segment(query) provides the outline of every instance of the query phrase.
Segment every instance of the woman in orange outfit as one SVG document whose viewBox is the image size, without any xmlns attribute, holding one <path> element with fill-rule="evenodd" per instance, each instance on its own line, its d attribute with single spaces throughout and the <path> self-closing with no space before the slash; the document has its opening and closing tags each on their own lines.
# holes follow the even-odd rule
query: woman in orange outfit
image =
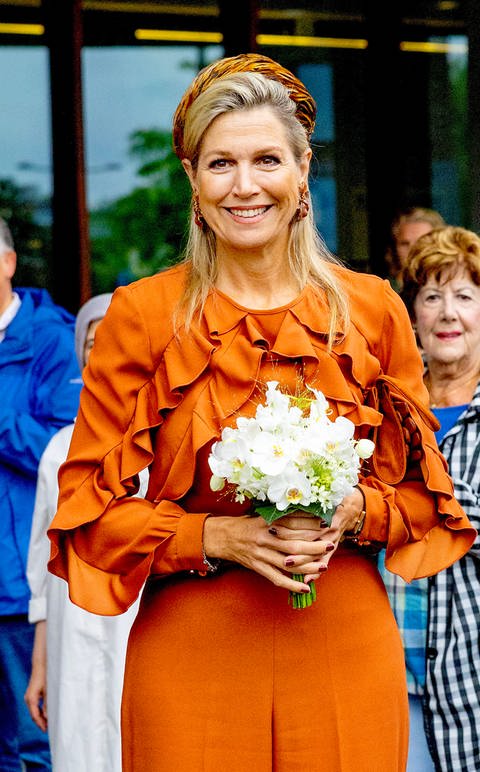
<svg viewBox="0 0 480 772">
<path fill-rule="evenodd" d="M 51 528 L 52 571 L 68 580 L 73 602 L 98 614 L 116 614 L 128 608 L 146 583 L 128 648 L 122 715 L 124 772 L 246 772 L 337 772 L 398 772 L 405 768 L 408 734 L 407 698 L 401 641 L 372 555 L 372 544 L 386 545 L 386 566 L 408 580 L 437 572 L 467 552 L 476 534 L 453 496 L 451 482 L 435 443 L 420 359 L 406 311 L 387 281 L 347 270 L 329 255 L 315 234 L 307 189 L 315 104 L 305 87 L 287 70 L 266 57 L 251 54 L 218 61 L 200 73 L 182 99 L 174 119 L 174 145 L 192 185 L 192 218 L 186 259 L 176 267 L 116 291 L 86 369 L 80 409 L 68 459 L 60 474 L 60 507 Z M 252 416 L 271 379 L 293 394 L 311 385 L 325 393 L 333 416 L 344 415 L 356 423 L 356 437 L 373 437 L 377 448 L 354 491 L 337 507 L 331 524 L 297 513 L 268 526 L 248 505 L 210 489 L 209 452 L 225 426 L 234 426 L 238 415 Z M 317 602 L 300 611 L 288 604 L 288 590 L 308 593 L 313 580 L 317 586 Z M 136 498 L 139 472 L 149 466 L 147 499 Z"/>
</svg>

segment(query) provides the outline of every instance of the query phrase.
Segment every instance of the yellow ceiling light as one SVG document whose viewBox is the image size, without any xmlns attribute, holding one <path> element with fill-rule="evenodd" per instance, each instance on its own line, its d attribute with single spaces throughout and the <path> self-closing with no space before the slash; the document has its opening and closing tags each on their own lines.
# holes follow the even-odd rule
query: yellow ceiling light
<svg viewBox="0 0 480 772">
<path fill-rule="evenodd" d="M 40 36 L 44 34 L 45 30 L 43 25 L 37 24 L 4 23 L 0 23 L 0 34 L 19 35 L 33 35 Z"/>
<path fill-rule="evenodd" d="M 286 35 L 260 34 L 256 37 L 258 45 L 314 47 L 329 48 L 366 49 L 368 45 L 367 40 L 363 39 L 334 38 L 330 37 L 320 37 L 308 36 Z"/>
<path fill-rule="evenodd" d="M 139 40 L 149 41 L 180 42 L 207 43 L 214 44 L 218 44 L 223 41 L 223 37 L 222 33 L 197 31 L 173 30 L 147 29 L 137 29 L 135 32 L 135 38 Z"/>
<path fill-rule="evenodd" d="M 423 53 L 455 53 L 464 54 L 468 53 L 468 44 L 460 42 L 452 42 L 448 43 L 434 42 L 406 41 L 400 42 L 400 49 L 403 51 Z"/>
</svg>

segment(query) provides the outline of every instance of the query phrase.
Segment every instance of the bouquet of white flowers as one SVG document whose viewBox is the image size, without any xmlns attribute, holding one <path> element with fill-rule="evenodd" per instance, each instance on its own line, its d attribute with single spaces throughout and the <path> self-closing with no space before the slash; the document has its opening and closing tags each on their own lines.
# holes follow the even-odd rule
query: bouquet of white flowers
<svg viewBox="0 0 480 772">
<path fill-rule="evenodd" d="M 210 485 L 213 491 L 221 491 L 227 483 L 234 486 L 235 501 L 242 502 L 247 498 L 254 502 L 254 511 L 262 516 L 269 524 L 288 513 L 300 510 L 322 518 L 330 522 L 336 507 L 356 486 L 362 461 L 373 453 L 374 443 L 366 439 L 354 440 L 355 425 L 345 416 L 330 420 L 328 403 L 322 392 L 309 387 L 306 395 L 294 396 L 282 393 L 276 380 L 266 383 L 266 402 L 257 406 L 255 418 L 238 417 L 235 428 L 226 427 L 222 432 L 221 439 L 212 446 L 209 463 L 212 474 Z M 291 593 L 290 600 L 295 608 L 309 606 L 315 599 L 315 587 L 313 583 L 310 595 Z M 303 575 L 294 575 L 296 579 L 303 580 Z"/>
</svg>

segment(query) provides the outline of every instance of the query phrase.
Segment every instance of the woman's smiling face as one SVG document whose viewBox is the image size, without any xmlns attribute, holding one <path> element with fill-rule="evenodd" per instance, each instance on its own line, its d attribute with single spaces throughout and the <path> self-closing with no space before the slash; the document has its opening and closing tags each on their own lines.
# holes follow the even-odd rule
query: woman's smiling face
<svg viewBox="0 0 480 772">
<path fill-rule="evenodd" d="M 294 156 L 281 121 L 269 106 L 228 112 L 215 119 L 204 134 L 196 170 L 192 169 L 191 163 L 186 159 L 183 163 L 199 201 L 200 208 L 205 220 L 216 234 L 218 256 L 245 252 L 262 254 L 265 250 L 276 249 L 279 255 L 286 256 L 291 222 L 298 207 L 300 189 L 306 187 L 311 151 L 307 149 L 299 162 Z"/>
<path fill-rule="evenodd" d="M 447 364 L 463 361 L 466 365 L 475 361 L 480 364 L 480 287 L 473 282 L 469 272 L 460 267 L 456 274 L 446 282 L 440 275 L 440 281 L 430 274 L 425 285 L 421 287 L 414 301 L 414 310 L 418 337 L 428 359 Z"/>
</svg>

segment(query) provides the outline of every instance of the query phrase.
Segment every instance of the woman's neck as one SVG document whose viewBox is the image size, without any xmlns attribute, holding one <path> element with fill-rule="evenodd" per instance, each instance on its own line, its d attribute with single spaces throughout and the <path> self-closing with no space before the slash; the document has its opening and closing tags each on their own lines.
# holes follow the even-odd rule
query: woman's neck
<svg viewBox="0 0 480 772">
<path fill-rule="evenodd" d="M 425 378 L 425 383 L 429 392 L 431 407 L 446 407 L 462 405 L 470 403 L 473 397 L 480 378 L 480 366 L 473 363 L 465 368 L 457 363 L 444 365 L 445 364 L 430 363 Z"/>
<path fill-rule="evenodd" d="M 286 304 L 297 297 L 301 289 L 286 261 L 279 264 L 278 260 L 267 257 L 259 258 L 253 258 L 242 256 L 242 260 L 220 259 L 217 279 L 215 284 L 218 289 L 240 304 L 248 307 L 260 309 L 276 308 Z"/>
</svg>

